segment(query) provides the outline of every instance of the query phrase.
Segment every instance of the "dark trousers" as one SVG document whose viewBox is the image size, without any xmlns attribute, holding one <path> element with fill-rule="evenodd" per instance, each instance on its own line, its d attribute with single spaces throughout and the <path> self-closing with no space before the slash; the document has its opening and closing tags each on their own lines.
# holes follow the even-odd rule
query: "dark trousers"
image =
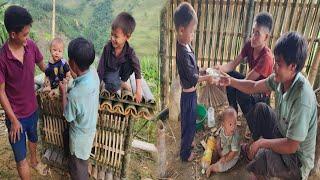
<svg viewBox="0 0 320 180">
<path fill-rule="evenodd" d="M 300 171 L 301 163 L 297 155 L 295 154 L 279 154 L 269 149 L 265 149 L 261 148 L 257 153 L 255 157 L 247 166 L 247 170 L 257 175 L 268 177 L 278 177 L 282 179 L 298 180 L 301 179 L 301 175 Z M 278 129 L 277 122 L 277 118 L 275 112 L 271 108 L 271 107 L 264 103 L 257 103 L 253 108 L 247 115 L 247 121 L 253 136 L 254 141 L 258 140 L 261 137 L 267 139 L 284 138 L 281 134 Z"/>
<path fill-rule="evenodd" d="M 261 102 L 266 102 L 266 104 L 269 100 L 269 97 L 266 96 L 262 94 L 251 95 L 247 94 L 244 93 L 235 88 L 229 86 L 226 88 L 229 105 L 232 106 L 238 113 L 238 103 L 240 107 L 244 115 L 245 115 L 253 108 L 256 103 Z M 245 77 L 244 75 L 240 73 L 235 71 L 232 71 L 227 74 L 237 79 L 244 79 Z"/>
<path fill-rule="evenodd" d="M 196 129 L 196 119 L 197 115 L 196 112 L 197 100 L 197 96 L 196 92 L 187 93 L 182 91 L 181 96 L 180 102 L 181 120 L 181 140 L 180 157 L 182 161 L 187 161 L 191 153 L 191 145 L 195 135 Z"/>
<path fill-rule="evenodd" d="M 88 165 L 88 160 L 83 160 L 78 158 L 74 155 L 71 155 L 70 159 L 69 160 L 69 172 L 72 180 L 89 180 Z"/>
</svg>

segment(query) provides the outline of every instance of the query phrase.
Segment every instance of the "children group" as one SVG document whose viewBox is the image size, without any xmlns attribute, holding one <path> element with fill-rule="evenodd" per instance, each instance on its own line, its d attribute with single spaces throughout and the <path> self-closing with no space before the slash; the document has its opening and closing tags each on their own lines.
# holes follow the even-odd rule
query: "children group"
<svg viewBox="0 0 320 180">
<path fill-rule="evenodd" d="M 95 52 L 94 45 L 87 39 L 80 37 L 72 40 L 68 45 L 68 61 L 63 58 L 64 50 L 64 41 L 60 38 L 55 38 L 50 42 L 49 49 L 51 56 L 46 66 L 42 54 L 37 46 L 29 37 L 29 35 L 33 19 L 29 12 L 25 8 L 13 5 L 7 8 L 4 17 L 4 23 L 9 37 L 0 50 L 0 102 L 6 114 L 6 124 L 9 135 L 9 139 L 17 166 L 17 170 L 21 179 L 30 179 L 30 167 L 35 169 L 39 174 L 46 175 L 49 169 L 45 165 L 38 161 L 36 154 L 38 138 L 37 132 L 38 116 L 38 107 L 35 94 L 34 85 L 34 77 L 35 65 L 37 65 L 41 71 L 45 73 L 45 82 L 42 91 L 48 91 L 50 97 L 59 92 L 62 97 L 63 114 L 66 120 L 70 123 L 69 134 L 69 147 L 70 151 L 69 172 L 72 179 L 89 179 L 88 170 L 88 161 L 96 131 L 96 127 L 98 115 L 100 84 L 107 90 L 112 93 L 118 93 L 122 89 L 128 89 L 132 88 L 126 83 L 130 76 L 133 72 L 136 80 L 135 101 L 140 104 L 142 98 L 141 79 L 141 70 L 139 60 L 135 53 L 134 49 L 129 45 L 128 41 L 135 28 L 136 24 L 135 19 L 129 14 L 125 12 L 120 13 L 112 22 L 111 37 L 104 47 L 97 70 L 90 68 L 95 58 Z M 30 166 L 26 160 L 27 150 L 27 138 L 30 155 Z M 67 86 L 72 78 L 74 79 L 68 91 Z"/>
<path fill-rule="evenodd" d="M 223 65 L 214 66 L 221 75 L 218 79 L 206 73 L 205 69 L 198 69 L 196 58 L 191 46 L 197 25 L 197 17 L 193 8 L 189 3 L 183 2 L 176 8 L 173 18 L 176 30 L 176 62 L 182 88 L 180 108 L 181 120 L 181 136 L 180 159 L 187 162 L 192 160 L 196 157 L 192 150 L 195 145 L 194 139 L 196 130 L 197 83 L 205 81 L 209 84 L 214 84 L 227 87 L 227 95 L 230 106 L 224 110 L 222 126 L 216 145 L 218 159 L 212 161 L 212 165 L 207 170 L 207 176 L 213 173 L 226 171 L 233 167 L 242 156 L 248 163 L 246 167 L 253 179 L 276 177 L 287 179 L 306 179 L 314 165 L 317 114 L 315 97 L 312 88 L 306 78 L 301 74 L 307 55 L 307 44 L 305 38 L 297 32 L 290 32 L 283 35 L 279 38 L 272 52 L 267 45 L 272 30 L 273 18 L 269 13 L 263 12 L 256 15 L 253 24 L 251 37 L 235 60 Z M 37 133 L 38 109 L 34 89 L 34 72 L 36 64 L 46 75 L 44 91 L 49 91 L 50 95 L 58 88 L 62 98 L 63 115 L 70 124 L 69 137 L 70 154 L 69 171 L 72 179 L 88 179 L 88 161 L 95 134 L 98 114 L 100 85 L 110 92 L 117 93 L 121 89 L 131 89 L 126 82 L 133 72 L 136 80 L 135 100 L 139 103 L 142 97 L 141 82 L 141 67 L 134 50 L 128 42 L 136 26 L 134 18 L 126 12 L 121 13 L 112 21 L 111 37 L 103 49 L 97 71 L 90 67 L 95 58 L 95 49 L 91 42 L 81 37 L 72 40 L 68 46 L 68 61 L 63 58 L 64 44 L 62 39 L 58 38 L 53 39 L 49 48 L 51 55 L 48 65 L 45 65 L 42 54 L 35 43 L 29 38 L 29 34 L 33 20 L 28 11 L 20 6 L 9 6 L 5 12 L 4 21 L 9 37 L 0 50 L 0 102 L 6 113 L 6 125 L 8 129 L 9 139 L 17 165 L 19 176 L 23 179 L 30 179 L 30 167 L 42 174 L 46 174 L 46 166 L 37 160 L 36 151 L 38 139 Z M 240 107 L 248 125 L 249 129 L 246 135 L 252 138 L 253 142 L 249 144 L 240 144 L 241 135 L 237 129 L 238 106 Z M 245 59 L 249 66 L 249 71 L 246 76 L 235 71 L 236 67 Z M 268 105 L 271 91 L 275 92 L 276 106 L 274 110 Z M 30 166 L 26 159 L 27 149 L 26 138 L 28 142 L 30 154 Z M 68 92 L 66 87 L 70 78 L 75 78 Z"/>
</svg>

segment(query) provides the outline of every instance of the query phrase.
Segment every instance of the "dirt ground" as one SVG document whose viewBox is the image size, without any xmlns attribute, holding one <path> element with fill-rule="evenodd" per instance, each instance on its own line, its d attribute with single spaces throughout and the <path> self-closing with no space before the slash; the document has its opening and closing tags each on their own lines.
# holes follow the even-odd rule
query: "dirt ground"
<svg viewBox="0 0 320 180">
<path fill-rule="evenodd" d="M 16 180 L 20 179 L 16 170 L 16 167 L 12 150 L 8 141 L 8 137 L 6 128 L 3 120 L 0 120 L 0 180 Z M 131 159 L 128 170 L 128 179 L 145 179 L 147 178 L 152 179 L 156 179 L 154 174 L 155 170 L 155 156 L 141 151 L 132 149 L 130 157 Z M 42 176 L 38 174 L 35 170 L 31 169 L 31 175 L 33 180 L 46 180 L 50 179 L 55 180 L 62 180 L 69 179 L 67 174 L 62 174 L 60 170 L 54 169 L 50 169 L 51 175 L 46 176 Z M 38 146 L 38 150 L 42 147 Z"/>
<path fill-rule="evenodd" d="M 188 180 L 198 180 L 207 179 L 201 172 L 200 162 L 204 150 L 200 144 L 201 140 L 208 135 L 209 130 L 201 131 L 196 134 L 196 141 L 197 145 L 194 150 L 198 153 L 197 158 L 193 162 L 183 163 L 179 158 L 180 134 L 180 122 L 176 121 L 168 121 L 166 124 L 166 135 L 167 165 L 167 179 Z M 157 179 L 157 155 L 144 152 L 138 150 L 132 149 L 131 158 L 128 170 L 128 179 L 141 179 L 146 180 L 153 179 Z M 3 121 L 0 120 L 0 142 L 1 146 L 0 151 L 0 179 L 3 180 L 19 179 L 15 166 L 15 164 L 11 148 L 9 144 L 6 129 Z M 243 180 L 249 179 L 249 175 L 245 168 L 246 162 L 242 159 L 232 169 L 225 173 L 220 173 L 212 175 L 209 179 L 234 180 L 234 179 Z M 32 179 L 39 180 L 46 180 L 51 179 L 58 180 L 69 179 L 67 175 L 59 173 L 59 172 L 51 168 L 51 176 L 42 177 L 33 170 L 31 169 Z M 246 125 L 243 118 L 238 118 L 242 125 L 238 127 L 243 135 Z M 310 177 L 309 180 L 313 180 L 320 179 L 320 175 Z"/>
<path fill-rule="evenodd" d="M 250 178 L 250 174 L 245 170 L 246 163 L 243 159 L 238 162 L 233 168 L 228 171 L 224 173 L 219 173 L 212 175 L 208 178 L 201 174 L 201 167 L 200 163 L 204 150 L 200 143 L 200 141 L 207 137 L 210 130 L 206 130 L 197 132 L 195 139 L 197 146 L 193 149 L 197 154 L 197 158 L 192 162 L 187 163 L 183 162 L 179 159 L 180 137 L 180 122 L 176 121 L 169 121 L 167 124 L 167 128 L 168 134 L 166 139 L 167 147 L 167 151 L 168 168 L 169 176 L 174 179 L 183 180 L 189 179 L 200 180 L 204 179 L 227 180 L 235 180 L 233 179 L 242 180 L 246 180 Z M 237 119 L 242 123 L 238 128 L 242 136 L 245 133 L 246 123 L 244 118 L 240 117 Z M 314 175 L 310 177 L 309 176 L 309 180 L 320 180 L 320 175 Z M 247 142 L 243 137 L 242 142 Z"/>
</svg>

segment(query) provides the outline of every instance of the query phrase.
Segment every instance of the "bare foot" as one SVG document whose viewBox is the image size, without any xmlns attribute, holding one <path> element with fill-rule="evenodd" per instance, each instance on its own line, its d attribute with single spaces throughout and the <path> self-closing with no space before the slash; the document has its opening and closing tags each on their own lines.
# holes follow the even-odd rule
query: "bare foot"
<svg viewBox="0 0 320 180">
<path fill-rule="evenodd" d="M 193 152 L 192 151 L 188 159 L 188 162 L 190 162 L 194 160 L 197 154 Z"/>
<path fill-rule="evenodd" d="M 211 174 L 211 173 L 215 173 L 218 172 L 218 168 L 217 170 L 218 167 L 214 164 L 211 165 L 207 168 L 206 173 L 207 178 L 209 178 Z"/>
<path fill-rule="evenodd" d="M 192 148 L 196 147 L 196 142 L 194 140 L 191 145 Z"/>
</svg>

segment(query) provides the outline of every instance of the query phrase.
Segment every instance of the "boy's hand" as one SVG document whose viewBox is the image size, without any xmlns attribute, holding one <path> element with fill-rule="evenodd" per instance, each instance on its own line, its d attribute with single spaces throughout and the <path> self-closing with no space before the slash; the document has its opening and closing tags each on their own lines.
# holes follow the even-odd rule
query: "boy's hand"
<svg viewBox="0 0 320 180">
<path fill-rule="evenodd" d="M 218 84 L 221 86 L 230 86 L 231 82 L 231 77 L 227 74 L 223 72 L 221 72 L 221 74 L 220 79 Z"/>
<path fill-rule="evenodd" d="M 220 158 L 220 162 L 223 163 L 223 164 L 227 162 L 227 160 L 225 156 L 224 156 Z"/>
<path fill-rule="evenodd" d="M 66 79 L 63 79 L 63 81 L 60 81 L 59 84 L 59 89 L 61 94 L 66 94 L 67 85 L 68 83 Z"/>
<path fill-rule="evenodd" d="M 17 120 L 12 121 L 10 130 L 9 135 L 10 133 L 10 140 L 13 144 L 14 143 L 20 140 L 20 134 L 23 133 L 23 129 L 21 123 L 20 124 L 19 120 L 15 119 Z"/>
<path fill-rule="evenodd" d="M 141 90 L 142 89 L 136 91 L 136 93 L 135 98 L 137 103 L 140 103 L 142 99 L 142 94 Z"/>
</svg>

